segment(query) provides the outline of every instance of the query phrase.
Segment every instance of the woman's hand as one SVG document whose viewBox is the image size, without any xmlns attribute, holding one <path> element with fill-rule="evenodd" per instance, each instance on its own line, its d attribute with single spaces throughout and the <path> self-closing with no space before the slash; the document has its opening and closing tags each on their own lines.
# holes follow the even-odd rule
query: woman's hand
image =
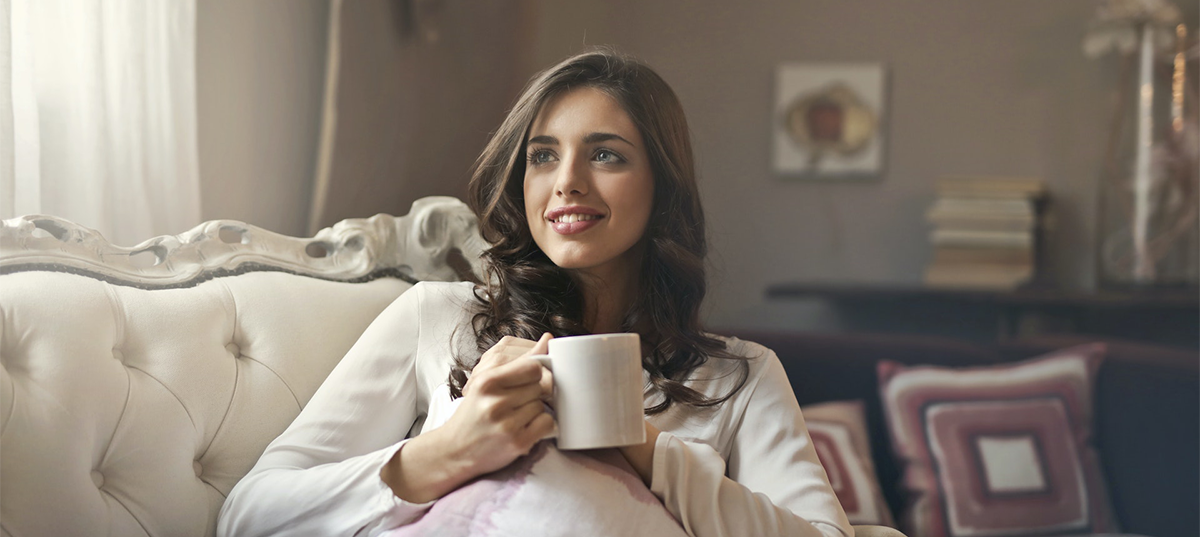
<svg viewBox="0 0 1200 537">
<path fill-rule="evenodd" d="M 640 444 L 618 448 L 622 454 L 637 473 L 647 487 L 651 486 L 653 471 L 653 459 L 655 447 L 660 431 L 647 421 L 643 421 L 646 432 L 646 442 Z"/>
<path fill-rule="evenodd" d="M 454 413 L 444 425 L 410 440 L 384 468 L 379 475 L 399 498 L 415 503 L 421 503 L 440 498 L 474 477 L 503 468 L 520 456 L 527 454 L 536 443 L 553 432 L 555 425 L 542 400 L 548 397 L 553 386 L 551 374 L 537 362 L 524 357 L 546 353 L 551 336 L 547 333 L 536 344 L 514 357 L 507 354 L 512 348 L 488 350 L 493 355 L 486 368 L 476 368 L 471 377 L 471 390 L 465 394 Z"/>
<path fill-rule="evenodd" d="M 528 453 L 534 444 L 553 431 L 554 424 L 552 416 L 546 412 L 543 400 L 551 396 L 553 384 L 551 373 L 535 361 L 526 358 L 527 356 L 546 353 L 550 337 L 547 333 L 535 344 L 514 358 L 510 355 L 511 347 L 502 342 L 487 352 L 493 354 L 491 362 L 483 368 L 477 367 L 471 376 L 471 387 L 450 419 L 439 429 L 455 440 L 452 452 L 461 460 L 469 464 L 471 471 L 477 475 L 497 470 L 506 466 L 518 457 Z"/>
<path fill-rule="evenodd" d="M 544 333 L 537 342 L 512 336 L 505 336 L 491 348 L 483 354 L 472 371 L 471 376 L 463 387 L 462 392 L 464 397 L 468 395 L 473 385 L 473 381 L 478 375 L 522 357 L 534 354 L 544 354 L 548 351 L 545 347 L 539 352 L 532 352 L 533 348 L 540 343 L 549 341 L 553 337 L 548 333 Z M 541 382 L 548 391 L 552 390 L 552 381 L 548 370 Z M 550 402 L 548 396 L 544 401 Z"/>
</svg>

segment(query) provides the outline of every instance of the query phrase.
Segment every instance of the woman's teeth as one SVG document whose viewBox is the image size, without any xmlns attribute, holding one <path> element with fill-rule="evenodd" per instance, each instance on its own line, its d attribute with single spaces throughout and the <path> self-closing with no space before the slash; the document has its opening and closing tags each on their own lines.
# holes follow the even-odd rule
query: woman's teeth
<svg viewBox="0 0 1200 537">
<path fill-rule="evenodd" d="M 598 215 L 572 214 L 564 215 L 554 220 L 555 223 L 571 223 L 581 221 L 595 220 L 601 217 Z"/>
</svg>

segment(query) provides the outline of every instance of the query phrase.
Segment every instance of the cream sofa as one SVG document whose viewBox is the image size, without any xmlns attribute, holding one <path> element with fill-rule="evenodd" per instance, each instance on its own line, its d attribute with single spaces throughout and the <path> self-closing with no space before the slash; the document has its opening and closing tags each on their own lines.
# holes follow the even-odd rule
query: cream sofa
<svg viewBox="0 0 1200 537">
<path fill-rule="evenodd" d="M 5 220 L 0 232 L 0 519 L 3 536 L 146 535 L 212 535 L 221 503 L 238 480 L 251 468 L 266 445 L 290 423 L 344 353 L 383 307 L 420 280 L 455 280 L 470 276 L 484 247 L 470 210 L 457 199 L 438 197 L 418 200 L 408 216 L 346 220 L 307 239 L 286 237 L 235 221 L 210 221 L 178 236 L 157 237 L 132 248 L 114 247 L 93 231 L 53 217 L 33 216 Z"/>
<path fill-rule="evenodd" d="M 0 230 L 0 356 L 0 522 L 5 536 L 140 535 L 211 535 L 224 497 L 255 462 L 265 446 L 291 422 L 333 367 L 378 313 L 416 281 L 460 279 L 446 259 L 456 249 L 477 260 L 484 245 L 475 233 L 475 218 L 464 204 L 454 198 L 426 198 L 415 203 L 409 216 L 346 220 L 310 239 L 289 238 L 234 221 L 210 221 L 181 235 L 155 238 L 132 248 L 114 247 L 94 232 L 57 218 L 37 216 L 6 220 Z"/>
</svg>

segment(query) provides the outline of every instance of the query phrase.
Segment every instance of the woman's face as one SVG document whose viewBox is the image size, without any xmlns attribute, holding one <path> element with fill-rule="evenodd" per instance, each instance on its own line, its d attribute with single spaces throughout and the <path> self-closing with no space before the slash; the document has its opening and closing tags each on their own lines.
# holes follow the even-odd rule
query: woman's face
<svg viewBox="0 0 1200 537">
<path fill-rule="evenodd" d="M 524 181 L 525 210 L 529 227 L 536 244 L 558 267 L 582 270 L 599 276 L 631 273 L 637 268 L 638 254 L 634 247 L 643 236 L 651 213 L 654 185 L 650 164 L 641 136 L 630 117 L 616 101 L 601 91 L 586 87 L 569 91 L 547 102 L 533 122 L 526 141 L 527 163 Z"/>
</svg>

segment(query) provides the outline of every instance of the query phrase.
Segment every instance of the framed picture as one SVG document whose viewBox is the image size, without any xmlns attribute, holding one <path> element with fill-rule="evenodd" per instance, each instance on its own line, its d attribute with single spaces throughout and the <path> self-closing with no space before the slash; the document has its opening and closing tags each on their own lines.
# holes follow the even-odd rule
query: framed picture
<svg viewBox="0 0 1200 537">
<path fill-rule="evenodd" d="M 781 64 L 777 71 L 776 101 L 772 118 L 773 144 L 773 168 L 776 173 L 807 179 L 876 178 L 882 174 L 884 158 L 884 133 L 885 71 L 883 65 L 874 63 L 810 64 Z"/>
</svg>

